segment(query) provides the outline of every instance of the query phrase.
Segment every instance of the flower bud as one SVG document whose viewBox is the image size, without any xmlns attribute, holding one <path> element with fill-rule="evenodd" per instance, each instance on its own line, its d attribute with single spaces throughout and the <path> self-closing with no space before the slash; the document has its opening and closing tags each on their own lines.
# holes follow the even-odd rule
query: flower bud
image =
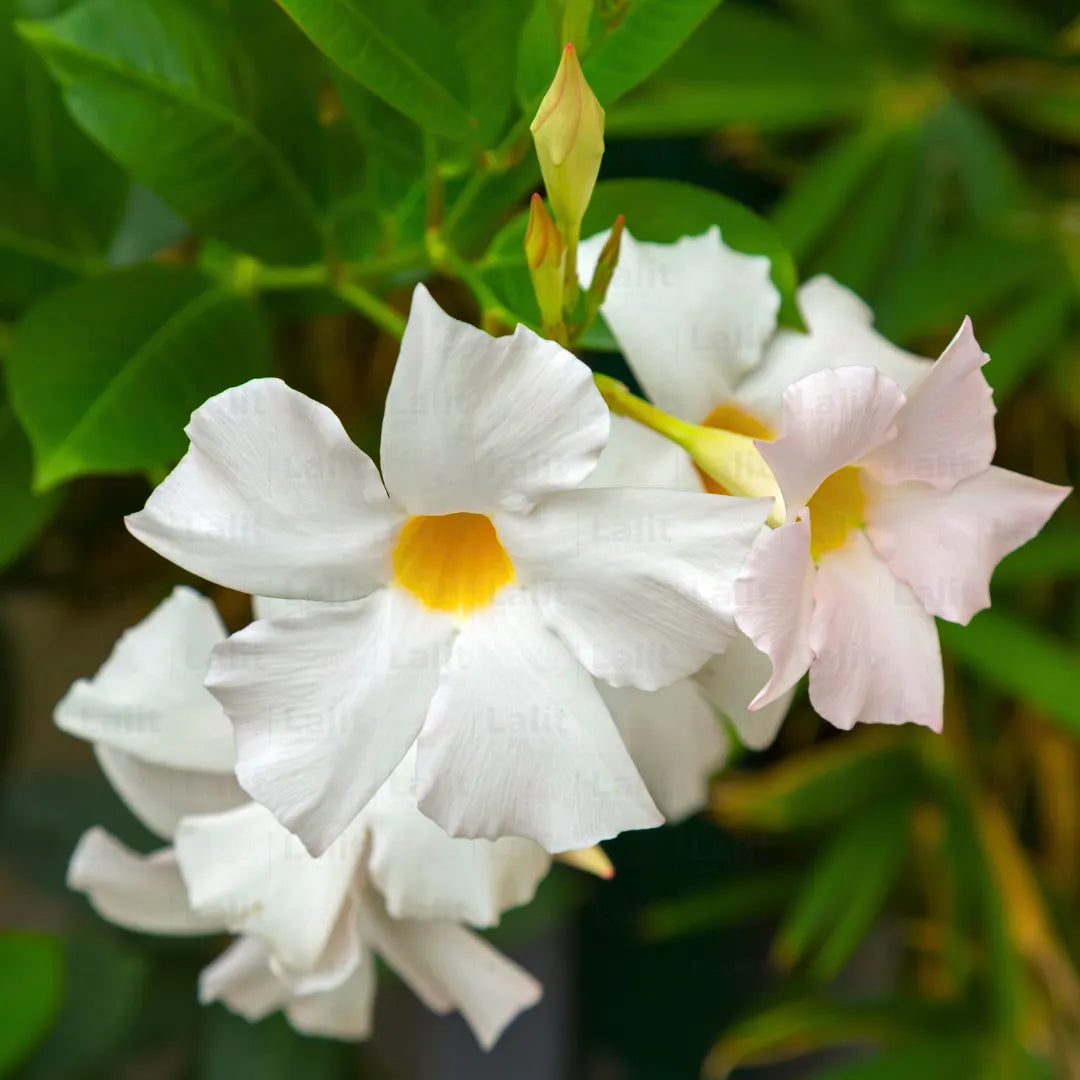
<svg viewBox="0 0 1080 1080">
<path fill-rule="evenodd" d="M 554 336 L 550 331 L 562 323 L 564 249 L 562 238 L 540 195 L 535 193 L 532 197 L 524 247 L 530 274 L 540 310 L 546 336 Z"/>
<path fill-rule="evenodd" d="M 611 880 L 615 875 L 615 869 L 610 859 L 599 844 L 590 848 L 567 851 L 554 855 L 557 861 L 605 880 Z"/>
<path fill-rule="evenodd" d="M 586 81 L 572 43 L 566 46 L 555 78 L 543 100 L 531 125 L 531 129 L 543 177 L 555 216 L 569 244 L 571 235 L 576 237 L 596 181 L 604 148 L 603 134 L 604 111 Z"/>
</svg>

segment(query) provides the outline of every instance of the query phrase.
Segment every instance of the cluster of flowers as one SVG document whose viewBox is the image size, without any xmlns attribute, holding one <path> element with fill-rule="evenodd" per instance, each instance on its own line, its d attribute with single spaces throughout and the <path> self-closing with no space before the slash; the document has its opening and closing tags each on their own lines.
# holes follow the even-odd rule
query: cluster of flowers
<svg viewBox="0 0 1080 1080">
<path fill-rule="evenodd" d="M 56 711 L 61 728 L 93 742 L 103 770 L 136 814 L 171 846 L 142 857 L 95 828 L 78 844 L 69 878 L 109 920 L 143 931 L 240 936 L 203 974 L 199 993 L 253 1019 L 280 1008 L 300 1030 L 358 1039 L 370 1032 L 376 952 L 436 1011 L 459 1009 L 485 1047 L 541 993 L 537 982 L 473 933 L 531 898 L 554 853 L 603 866 L 594 845 L 625 830 L 650 828 L 698 809 L 729 745 L 718 711 L 751 748 L 770 744 L 805 672 L 813 707 L 834 724 L 914 722 L 941 729 L 944 679 L 933 616 L 964 622 L 989 603 L 988 580 L 998 559 L 1037 533 L 1068 491 L 994 467 L 993 402 L 969 323 L 935 363 L 898 350 L 877 334 L 864 304 L 828 277 L 807 282 L 797 296 L 808 332 L 777 327 L 780 300 L 767 259 L 731 251 L 717 229 L 664 246 L 624 237 L 602 312 L 648 396 L 652 430 L 610 410 L 589 369 L 562 345 L 523 328 L 498 339 L 449 317 L 418 285 L 386 404 L 378 471 L 329 410 L 274 379 L 256 380 L 213 397 L 191 416 L 189 452 L 127 525 L 136 538 L 190 573 L 255 596 L 255 622 L 228 638 L 210 601 L 183 587 L 122 639 L 96 678 L 75 684 Z M 613 246 L 601 235 L 580 245 L 582 281 Z M 707 434 L 721 431 L 740 436 L 723 462 Z M 763 497 L 743 497 L 764 476 Z"/>
</svg>

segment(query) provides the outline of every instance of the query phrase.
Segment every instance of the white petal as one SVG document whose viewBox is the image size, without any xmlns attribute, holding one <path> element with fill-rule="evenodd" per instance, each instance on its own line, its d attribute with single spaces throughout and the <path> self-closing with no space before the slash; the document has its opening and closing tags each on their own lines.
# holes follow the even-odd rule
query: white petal
<svg viewBox="0 0 1080 1080">
<path fill-rule="evenodd" d="M 794 697 L 794 686 L 778 695 L 776 699 L 754 710 L 749 706 L 771 679 L 772 666 L 769 657 L 761 651 L 743 634 L 738 634 L 723 653 L 711 659 L 694 678 L 712 704 L 726 715 L 735 728 L 742 743 L 751 750 L 762 750 L 773 743 Z M 803 664 L 799 675 L 806 670 L 809 659 L 808 648 L 804 661 L 800 658 L 797 662 Z M 805 622 L 802 622 L 802 638 L 805 642 Z M 810 615 L 807 607 L 805 619 Z"/>
<path fill-rule="evenodd" d="M 755 543 L 736 583 L 737 621 L 740 629 L 771 661 L 772 675 L 749 704 L 750 708 L 759 709 L 781 700 L 807 670 L 813 656 L 809 642 L 809 628 L 813 606 L 814 564 L 810 555 L 810 528 L 808 518 L 776 529 L 763 531 Z"/>
<path fill-rule="evenodd" d="M 182 822 L 177 833 L 176 852 L 193 908 L 224 923 L 232 931 L 260 938 L 284 966 L 301 971 L 314 969 L 328 942 L 356 876 L 363 853 L 363 841 L 356 829 L 350 830 L 319 859 L 312 858 L 297 839 L 290 834 L 262 806 L 252 803 L 222 814 L 191 817 Z"/>
<path fill-rule="evenodd" d="M 891 484 L 911 480 L 920 480 L 943 490 L 951 489 L 958 481 L 983 471 L 989 466 L 995 452 L 994 413 L 992 391 L 980 369 L 990 359 L 976 341 L 970 319 L 966 320 L 946 350 L 919 382 L 908 391 L 906 404 L 896 417 L 897 438 L 870 457 L 867 465 L 882 482 Z"/>
<path fill-rule="evenodd" d="M 774 430 L 780 430 L 783 393 L 787 386 L 817 371 L 850 366 L 872 366 L 905 389 L 923 376 L 930 366 L 930 361 L 896 347 L 872 328 L 873 314 L 870 308 L 852 292 L 831 278 L 820 274 L 805 283 L 798 290 L 798 301 L 808 332 L 781 328 L 769 343 L 763 362 L 740 383 L 734 395 L 735 401 Z"/>
<path fill-rule="evenodd" d="M 781 297 L 770 276 L 771 264 L 767 257 L 738 253 L 724 244 L 718 226 L 700 235 L 683 237 L 674 243 L 640 242 L 624 230 L 619 259 L 602 311 L 641 387 L 660 408 L 693 422 L 702 422 L 717 404 L 730 398 L 740 379 L 760 362 L 765 344 L 775 329 Z M 607 233 L 588 239 L 580 248 L 579 273 L 583 281 L 590 278 Z"/>
<path fill-rule="evenodd" d="M 411 312 L 386 402 L 382 434 L 381 462 L 388 490 L 414 515 L 437 515 L 455 512 L 490 513 L 498 508 L 525 509 L 545 493 L 575 487 L 591 472 L 608 437 L 609 414 L 586 366 L 565 349 L 519 325 L 512 336 L 496 338 L 446 315 L 421 284 L 414 292 Z"/>
<path fill-rule="evenodd" d="M 929 613 L 964 624 L 978 611 L 990 605 L 989 582 L 995 566 L 1008 553 L 1033 538 L 1071 490 L 993 467 L 960 482 L 950 491 L 943 492 L 923 483 L 907 483 L 875 489 L 867 507 L 867 533 L 895 575 L 909 584 Z"/>
<path fill-rule="evenodd" d="M 425 715 L 455 625 L 448 617 L 426 610 L 404 592 L 390 587 L 352 604 L 325 605 L 276 620 L 255 622 L 215 650 L 207 683 L 234 722 L 237 748 L 237 776 L 244 789 L 265 806 L 315 854 L 323 853 L 349 824 L 393 770 L 413 742 Z"/>
<path fill-rule="evenodd" d="M 172 839 L 181 818 L 194 814 L 217 813 L 240 805 L 249 800 L 231 774 L 172 769 L 150 763 L 104 744 L 97 744 L 95 753 L 103 771 L 113 787 L 132 811 L 149 829 L 166 839 Z"/>
<path fill-rule="evenodd" d="M 384 898 L 390 915 L 395 918 L 445 918 L 483 927 L 496 926 L 503 911 L 529 902 L 550 866 L 550 856 L 534 841 L 509 836 L 497 840 L 452 838 L 418 809 L 414 782 L 416 751 L 411 750 L 361 814 L 372 839 L 368 867 L 370 878 Z"/>
<path fill-rule="evenodd" d="M 203 686 L 212 647 L 225 639 L 226 631 L 212 602 L 191 589 L 180 586 L 145 619 L 122 635 L 106 662 L 92 679 L 76 681 L 54 711 L 56 724 L 71 735 L 128 752 L 144 760 L 172 768 L 232 773 L 234 757 L 231 727 L 216 701 Z"/>
<path fill-rule="evenodd" d="M 620 735 L 656 804 L 669 822 L 677 821 L 703 808 L 707 801 L 710 777 L 726 762 L 730 741 L 714 712 L 692 680 L 681 680 L 668 687 L 650 693 L 626 687 L 614 688 L 598 683 L 598 688 L 611 713 Z"/>
<path fill-rule="evenodd" d="M 291 997 L 285 1011 L 291 1025 L 297 1030 L 309 1035 L 350 1040 L 364 1040 L 371 1036 L 376 986 L 376 968 L 374 955 L 366 949 L 361 952 L 355 968 L 346 980 L 331 990 Z"/>
<path fill-rule="evenodd" d="M 189 903 L 174 853 L 171 849 L 162 849 L 147 856 L 137 855 L 99 827 L 93 827 L 83 834 L 70 860 L 66 883 L 72 889 L 86 894 L 95 910 L 109 921 L 130 930 L 167 935 L 198 935 L 217 932 L 222 928 L 221 920 L 194 912 Z"/>
<path fill-rule="evenodd" d="M 390 547 L 404 518 L 387 497 L 373 462 L 350 441 L 334 413 L 276 379 L 257 379 L 213 397 L 193 413 L 186 431 L 192 443 L 183 460 L 152 494 L 143 510 L 127 518 L 128 528 L 138 539 L 176 564 L 204 578 L 249 593 L 340 601 L 364 596 L 390 577 Z"/>
<path fill-rule="evenodd" d="M 362 960 L 364 948 L 360 940 L 357 919 L 357 894 L 363 883 L 363 872 L 359 870 L 352 881 L 356 888 L 350 891 L 342 904 L 332 929 L 321 952 L 312 965 L 298 968 L 290 967 L 279 954 L 271 955 L 270 966 L 275 975 L 292 994 L 302 996 L 334 990 L 346 981 Z M 330 858 L 330 852 L 322 858 Z"/>
<path fill-rule="evenodd" d="M 904 394 L 895 382 L 870 367 L 848 367 L 820 371 L 788 387 L 783 394 L 782 436 L 773 442 L 758 440 L 757 445 L 780 485 L 787 507 L 794 509 L 805 506 L 821 483 L 840 468 L 856 463 L 896 435 L 896 418 L 905 401 Z"/>
<path fill-rule="evenodd" d="M 917 723 L 941 731 L 943 703 L 943 675 L 936 626 L 908 586 L 894 577 L 861 531 L 853 532 L 844 547 L 822 557 L 815 585 L 815 605 L 810 628 L 810 642 L 815 658 L 810 670 L 809 694 L 815 711 L 839 728 L 850 729 L 858 722 L 894 724 Z"/>
<path fill-rule="evenodd" d="M 623 489 L 584 489 L 552 496 L 528 515 L 499 514 L 495 525 L 524 585 L 539 596 L 544 617 L 587 671 L 609 683 L 653 690 L 692 674 L 734 634 L 733 582 L 771 506 L 771 500 L 747 500 L 689 492 Z"/>
<path fill-rule="evenodd" d="M 420 809 L 454 836 L 478 837 L 530 836 L 550 852 L 587 847 L 629 829 L 654 827 L 662 822 L 592 681 L 555 636 L 545 628 L 522 592 L 506 589 L 495 604 L 471 617 L 459 635 L 418 741 L 417 779 Z"/>
<path fill-rule="evenodd" d="M 610 438 L 597 467 L 581 486 L 588 488 L 615 488 L 620 487 L 670 489 L 701 492 L 703 486 L 699 475 L 686 451 L 658 433 L 628 418 L 612 414 Z"/>
<path fill-rule="evenodd" d="M 456 924 L 444 921 L 390 920 L 376 895 L 369 890 L 361 907 L 361 933 L 430 1009 L 441 1013 L 456 1009 L 461 1012 L 483 1049 L 490 1049 L 510 1022 L 525 1009 L 539 1001 L 543 989 L 535 979 L 477 935 Z"/>
<path fill-rule="evenodd" d="M 269 962 L 270 957 L 265 945 L 255 939 L 242 937 L 237 940 L 199 974 L 199 1001 L 205 1005 L 220 1000 L 232 1010 L 251 1022 L 256 1022 L 285 1005 L 289 995 L 288 991 L 273 974 Z"/>
</svg>

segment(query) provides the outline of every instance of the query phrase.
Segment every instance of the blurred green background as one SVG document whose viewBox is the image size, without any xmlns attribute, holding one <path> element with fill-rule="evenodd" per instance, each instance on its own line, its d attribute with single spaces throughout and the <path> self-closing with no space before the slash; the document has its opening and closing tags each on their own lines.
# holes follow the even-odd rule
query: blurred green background
<svg viewBox="0 0 1080 1080">
<path fill-rule="evenodd" d="M 448 1028 L 384 994 L 376 1046 L 359 1049 L 299 1038 L 278 1018 L 254 1027 L 195 1002 L 195 974 L 219 944 L 133 937 L 105 925 L 63 887 L 65 862 L 81 830 L 98 822 L 145 851 L 152 846 L 98 774 L 88 748 L 52 730 L 50 710 L 73 678 L 94 672 L 120 631 L 148 612 L 175 579 L 120 523 L 182 452 L 187 413 L 220 388 L 272 371 L 335 408 L 361 446 L 372 447 L 397 344 L 387 332 L 416 280 L 428 280 L 451 311 L 494 328 L 537 318 L 521 249 L 526 196 L 540 184 L 526 129 L 570 27 L 607 115 L 608 148 L 586 234 L 623 212 L 638 237 L 668 241 L 718 222 L 730 244 L 772 256 L 779 279 L 829 272 L 873 304 L 879 330 L 904 347 L 934 357 L 968 313 L 993 361 L 986 369 L 998 405 L 998 464 L 1060 483 L 1076 483 L 1080 443 L 1080 20 L 1074 0 L 466 0 L 450 5 L 420 0 L 282 0 L 315 43 L 268 0 L 0 0 L 0 348 L 6 388 L 0 403 L 0 756 L 0 1073 L 34 1078 L 543 1077 L 656 1080 L 724 1076 L 748 1064 L 832 1080 L 1080 1077 L 1080 514 L 1071 498 L 1040 537 L 1004 562 L 993 580 L 994 607 L 964 628 L 941 624 L 948 688 L 945 736 L 914 730 L 832 732 L 800 701 L 768 754 L 744 756 L 717 781 L 707 817 L 609 844 L 618 875 L 602 887 L 558 868 L 536 902 L 497 934 L 548 982 L 546 1005 L 510 1032 L 487 1066 Z M 590 363 L 627 377 L 602 328 L 588 338 Z M 242 597 L 211 589 L 234 627 L 247 617 Z"/>
</svg>

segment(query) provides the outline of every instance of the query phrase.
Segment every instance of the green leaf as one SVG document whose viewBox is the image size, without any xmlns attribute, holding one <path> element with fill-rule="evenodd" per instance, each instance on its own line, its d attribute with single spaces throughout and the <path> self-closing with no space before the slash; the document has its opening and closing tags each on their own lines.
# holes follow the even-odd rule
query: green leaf
<svg viewBox="0 0 1080 1080">
<path fill-rule="evenodd" d="M 890 13 L 896 18 L 913 27 L 936 34 L 954 33 L 970 40 L 1002 45 L 1012 51 L 1023 49 L 1047 50 L 1053 45 L 1053 37 L 1041 18 L 1029 10 L 1022 10 L 1005 0 L 891 0 Z"/>
<path fill-rule="evenodd" d="M 974 71 L 972 82 L 996 108 L 1034 130 L 1071 143 L 1080 142 L 1080 70 L 1074 65 L 1054 65 L 1011 58 L 1007 61 Z"/>
<path fill-rule="evenodd" d="M 282 73 L 261 71 L 229 28 L 192 4 L 174 0 L 85 0 L 68 12 L 47 22 L 19 24 L 22 35 L 39 51 L 62 88 L 69 110 L 82 127 L 196 228 L 267 260 L 298 261 L 320 257 L 324 240 L 320 206 L 290 157 L 259 126 L 264 112 L 270 125 L 280 123 L 281 94 L 258 83 L 258 78 L 282 79 Z"/>
<path fill-rule="evenodd" d="M 836 49 L 807 28 L 763 10 L 728 0 L 641 89 L 624 98 L 608 114 L 607 131 L 613 135 L 662 135 L 703 133 L 730 124 L 749 125 L 767 130 L 793 130 L 863 115 L 872 96 L 873 69 L 858 51 Z"/>
<path fill-rule="evenodd" d="M 857 809 L 852 819 L 841 824 L 813 868 L 788 911 L 774 941 L 773 952 L 785 967 L 794 967 L 812 950 L 816 951 L 809 968 L 816 979 L 829 980 L 835 976 L 862 941 L 880 911 L 901 870 L 906 855 L 910 804 L 903 796 Z"/>
<path fill-rule="evenodd" d="M 118 167 L 77 128 L 64 109 L 59 93 L 37 55 L 17 36 L 12 19 L 25 12 L 20 0 L 0 0 L 0 309 L 15 312 L 57 284 L 99 267 L 123 207 L 127 183 Z"/>
<path fill-rule="evenodd" d="M 833 224 L 846 213 L 852 199 L 882 155 L 888 144 L 888 132 L 882 125 L 874 124 L 859 128 L 830 144 L 810 165 L 779 202 L 773 212 L 772 221 L 796 258 L 801 258 L 823 239 Z"/>
<path fill-rule="evenodd" d="M 868 1058 L 815 1073 L 815 1080 L 910 1080 L 914 1077 L 977 1077 L 991 1075 L 984 1072 L 986 1062 L 985 1039 L 969 1034 L 952 1034 L 930 1039 L 922 1039 Z"/>
<path fill-rule="evenodd" d="M 561 42 L 551 15 L 551 6 L 549 0 L 535 0 L 531 12 L 522 26 L 518 41 L 515 87 L 518 103 L 530 121 L 544 94 L 554 79 L 560 59 Z"/>
<path fill-rule="evenodd" d="M 979 613 L 966 628 L 942 621 L 938 623 L 941 641 L 962 663 L 998 689 L 1029 703 L 1075 735 L 1080 736 L 1080 697 L 1076 692 L 1076 673 L 1080 664 L 1080 650 L 1066 644 L 1044 631 L 1028 624 L 1006 610 L 996 608 Z"/>
<path fill-rule="evenodd" d="M 95 278 L 52 295 L 31 310 L 14 331 L 7 366 L 8 383 L 14 407 L 34 446 L 36 486 L 44 490 L 69 477 L 94 472 L 123 472 L 161 467 L 176 461 L 187 447 L 183 429 L 192 410 L 216 392 L 267 372 L 271 353 L 268 332 L 255 306 L 193 269 L 148 265 Z"/>
<path fill-rule="evenodd" d="M 278 0 L 319 49 L 357 81 L 430 132 L 464 140 L 474 135 L 479 125 L 469 117 L 469 85 L 453 46 L 448 46 L 447 31 L 419 0 Z"/>
<path fill-rule="evenodd" d="M 51 1026 L 61 999 L 63 988 L 62 948 L 56 939 L 41 933 L 8 931 L 0 934 L 0 1014 L 4 1018 L 0 1028 L 0 1075 L 6 1075 L 26 1059 Z"/>
<path fill-rule="evenodd" d="M 147 962 L 136 953 L 108 939 L 70 938 L 64 942 L 65 989 L 56 1024 L 20 1075 L 21 1080 L 56 1080 L 66 1078 L 115 1075 L 107 1065 L 138 1018 L 147 974 Z"/>
<path fill-rule="evenodd" d="M 911 262 L 889 280 L 888 286 L 876 304 L 878 329 L 888 337 L 902 343 L 932 332 L 956 330 L 964 313 L 976 319 L 985 313 L 993 313 L 1035 279 L 1045 279 L 1047 262 L 1046 245 L 1023 242 L 987 233 L 965 233 L 935 246 L 925 257 Z"/>
<path fill-rule="evenodd" d="M 53 515 L 60 502 L 59 493 L 50 493 L 44 496 L 32 494 L 32 461 L 30 444 L 18 423 L 7 400 L 0 399 L 0 504 L 5 508 L 0 526 L 0 568 L 7 566 L 26 549 Z"/>
<path fill-rule="evenodd" d="M 613 7 L 611 21 L 600 38 L 592 44 L 583 65 L 586 80 L 603 106 L 608 106 L 647 78 L 685 41 L 718 4 L 720 0 L 635 0 L 629 4 Z"/>
</svg>

